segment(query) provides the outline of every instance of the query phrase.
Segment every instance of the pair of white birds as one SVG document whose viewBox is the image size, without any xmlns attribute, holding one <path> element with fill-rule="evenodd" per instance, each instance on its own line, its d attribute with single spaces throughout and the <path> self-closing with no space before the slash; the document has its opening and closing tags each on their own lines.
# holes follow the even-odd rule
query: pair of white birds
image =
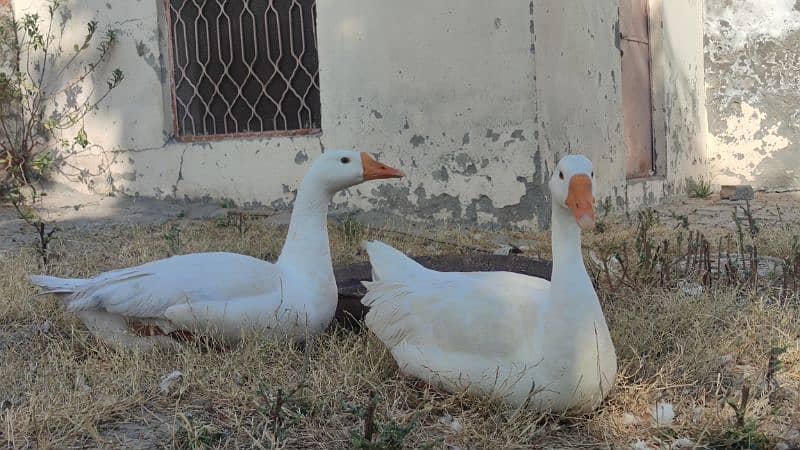
<svg viewBox="0 0 800 450">
<path fill-rule="evenodd" d="M 401 371 L 451 391 L 466 390 L 473 394 L 492 397 L 537 410 L 587 410 L 598 406 L 614 383 L 617 370 L 615 351 L 601 307 L 582 259 L 580 230 L 593 228 L 595 220 L 591 162 L 585 156 L 569 155 L 560 160 L 549 183 L 552 200 L 552 242 L 553 268 L 551 281 L 509 272 L 439 272 L 427 269 L 397 250 L 381 242 L 365 243 L 373 270 L 373 282 L 365 282 L 368 292 L 361 302 L 370 307 L 365 323 L 393 353 Z M 313 164 L 298 191 L 286 241 L 276 264 L 234 253 L 199 253 L 172 257 L 131 268 L 107 272 L 90 279 L 66 279 L 39 275 L 29 277 L 33 283 L 62 298 L 68 311 L 75 313 L 98 338 L 119 346 L 140 348 L 175 342 L 201 332 L 223 342 L 236 342 L 246 328 L 299 340 L 323 332 L 334 317 L 338 299 L 330 252 L 327 229 L 327 206 L 335 192 L 368 180 L 403 177 L 403 172 L 380 163 L 364 152 L 336 150 L 323 153 Z"/>
</svg>

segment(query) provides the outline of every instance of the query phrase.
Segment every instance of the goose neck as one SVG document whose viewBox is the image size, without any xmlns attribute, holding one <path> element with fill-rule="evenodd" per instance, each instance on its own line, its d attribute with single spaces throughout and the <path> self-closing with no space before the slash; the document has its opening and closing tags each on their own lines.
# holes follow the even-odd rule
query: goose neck
<svg viewBox="0 0 800 450">
<path fill-rule="evenodd" d="M 314 272 L 324 268 L 324 272 L 332 272 L 332 267 L 327 226 L 328 205 L 332 197 L 331 193 L 313 179 L 306 178 L 299 188 L 294 204 L 288 232 L 284 246 L 278 261 Z"/>
<path fill-rule="evenodd" d="M 573 288 L 591 287 L 591 282 L 585 267 L 581 247 L 581 231 L 568 209 L 553 204 L 551 231 L 553 263 L 552 282 L 555 287 L 562 288 L 566 287 Z"/>
</svg>

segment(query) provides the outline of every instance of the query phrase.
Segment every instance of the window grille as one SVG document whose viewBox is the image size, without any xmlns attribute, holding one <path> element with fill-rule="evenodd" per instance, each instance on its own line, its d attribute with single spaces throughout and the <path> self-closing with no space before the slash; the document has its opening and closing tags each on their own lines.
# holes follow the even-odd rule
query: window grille
<svg viewBox="0 0 800 450">
<path fill-rule="evenodd" d="M 167 19 L 172 75 L 171 81 L 175 135 L 180 140 L 204 140 L 229 137 L 312 134 L 319 131 L 321 119 L 316 24 L 316 0 L 166 0 L 168 10 Z"/>
</svg>

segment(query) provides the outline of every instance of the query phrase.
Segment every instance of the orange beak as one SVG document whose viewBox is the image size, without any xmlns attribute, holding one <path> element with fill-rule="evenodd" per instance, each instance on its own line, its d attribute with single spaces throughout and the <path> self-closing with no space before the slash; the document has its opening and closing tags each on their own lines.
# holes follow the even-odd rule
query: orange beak
<svg viewBox="0 0 800 450">
<path fill-rule="evenodd" d="M 361 158 L 363 170 L 363 177 L 365 181 L 370 180 L 393 178 L 399 178 L 405 176 L 405 175 L 402 171 L 381 163 L 374 159 L 369 153 L 361 152 Z"/>
<path fill-rule="evenodd" d="M 587 175 L 583 174 L 579 174 L 573 176 L 570 180 L 566 202 L 566 206 L 571 210 L 579 227 L 585 231 L 593 229 L 595 225 L 594 198 L 592 192 L 592 179 Z"/>
</svg>

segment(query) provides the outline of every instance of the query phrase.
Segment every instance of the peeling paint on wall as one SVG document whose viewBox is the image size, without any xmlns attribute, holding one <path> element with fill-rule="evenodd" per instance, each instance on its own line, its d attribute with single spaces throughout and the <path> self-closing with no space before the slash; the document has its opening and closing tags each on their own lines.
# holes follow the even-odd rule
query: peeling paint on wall
<svg viewBox="0 0 800 450">
<path fill-rule="evenodd" d="M 701 10 L 697 0 L 668 0 L 672 13 L 671 65 L 663 70 L 672 89 L 662 93 L 669 101 L 666 119 L 670 135 L 666 151 L 673 170 L 661 184 L 628 187 L 624 171 L 617 0 L 590 2 L 447 0 L 410 0 L 403 2 L 364 2 L 356 0 L 320 0 L 317 4 L 323 134 L 318 136 L 223 140 L 193 143 L 177 143 L 170 135 L 172 122 L 169 89 L 164 87 L 167 59 L 162 6 L 157 2 L 126 3 L 103 0 L 68 0 L 76 25 L 95 18 L 101 23 L 114 23 L 121 34 L 108 66 L 123 68 L 126 83 L 85 120 L 87 131 L 104 151 L 89 150 L 74 162 L 78 170 L 65 179 L 79 179 L 91 190 L 165 198 L 230 198 L 241 204 L 263 204 L 286 209 L 292 203 L 295 190 L 311 161 L 325 148 L 352 148 L 376 153 L 384 162 L 405 168 L 408 177 L 390 182 L 370 182 L 336 195 L 335 206 L 423 221 L 438 220 L 494 226 L 546 227 L 550 212 L 546 184 L 555 160 L 568 153 L 582 152 L 590 156 L 595 164 L 597 198 L 611 197 L 631 208 L 672 191 L 681 177 L 703 166 L 700 115 L 704 111 L 701 43 L 693 27 L 688 34 L 681 22 L 700 22 Z M 19 9 L 45 8 L 46 0 L 19 1 Z M 84 31 L 76 28 L 71 35 L 75 39 Z"/>
<path fill-rule="evenodd" d="M 709 129 L 712 139 L 710 151 L 713 180 L 716 184 L 737 183 L 750 183 L 760 188 L 775 189 L 800 189 L 800 85 L 800 4 L 795 0 L 707 0 L 705 24 L 705 59 Z"/>
<path fill-rule="evenodd" d="M 768 127 L 763 124 L 767 116 L 764 112 L 755 108 L 747 103 L 741 103 L 741 113 L 725 117 L 725 129 L 719 129 L 714 136 L 714 144 L 711 159 L 715 169 L 715 181 L 721 184 L 758 183 L 759 175 L 766 177 L 771 175 L 761 173 L 761 163 L 766 160 L 774 159 L 781 152 L 786 150 L 792 142 L 780 133 L 780 121 Z M 780 170 L 788 175 L 793 174 L 798 167 L 785 167 Z M 784 182 L 789 180 L 775 180 Z"/>
</svg>

